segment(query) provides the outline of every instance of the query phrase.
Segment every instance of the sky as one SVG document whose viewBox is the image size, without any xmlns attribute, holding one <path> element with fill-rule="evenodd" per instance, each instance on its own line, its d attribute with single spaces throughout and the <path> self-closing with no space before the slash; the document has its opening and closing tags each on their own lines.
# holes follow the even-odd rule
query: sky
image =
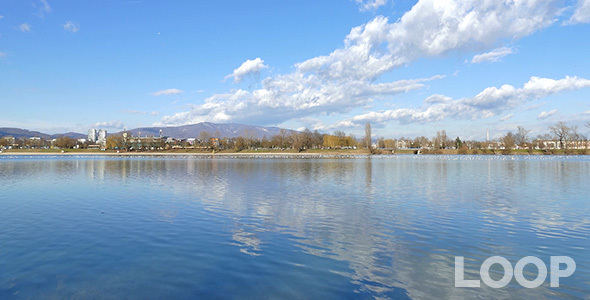
<svg viewBox="0 0 590 300">
<path fill-rule="evenodd" d="M 0 127 L 16 127 L 48 133 L 86 132 L 91 128 L 103 128 L 111 132 L 140 127 L 186 125 L 200 122 L 233 123 L 280 127 L 298 130 L 306 128 L 327 133 L 339 130 L 362 137 L 366 121 L 371 123 L 373 136 L 389 138 L 432 136 L 444 128 L 451 137 L 485 140 L 487 129 L 495 139 L 523 125 L 534 136 L 549 132 L 548 127 L 562 120 L 590 137 L 590 129 L 584 126 L 590 119 L 590 1 L 514 0 L 459 1 L 443 0 L 410 1 L 398 0 L 318 0 L 280 1 L 272 0 L 166 1 L 144 0 L 1 0 L 0 5 Z"/>
</svg>

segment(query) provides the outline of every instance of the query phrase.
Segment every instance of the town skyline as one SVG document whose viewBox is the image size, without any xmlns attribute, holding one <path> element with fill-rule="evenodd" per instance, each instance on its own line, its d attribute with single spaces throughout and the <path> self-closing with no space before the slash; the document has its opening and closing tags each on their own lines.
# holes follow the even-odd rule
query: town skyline
<svg viewBox="0 0 590 300">
<path fill-rule="evenodd" d="M 337 6 L 330 1 L 305 1 L 287 4 L 270 1 L 209 3 L 178 2 L 162 4 L 139 1 L 107 1 L 100 3 L 66 3 L 62 1 L 37 0 L 9 2 L 0 9 L 0 86 L 0 127 L 14 127 L 51 133 L 84 132 L 95 126 L 116 132 L 126 128 L 176 126 L 206 122 L 274 126 L 295 130 L 306 128 L 329 133 L 339 129 L 362 137 L 365 122 L 371 122 L 375 137 L 429 136 L 438 129 L 461 133 L 464 140 L 485 140 L 486 129 L 490 129 L 493 140 L 520 126 L 530 129 L 532 136 L 546 133 L 549 126 L 563 120 L 582 129 L 590 119 L 590 61 L 585 57 L 590 51 L 590 0 L 505 3 L 491 0 L 486 7 L 470 1 L 423 1 L 349 0 Z M 99 16 L 108 16 L 109 24 L 105 24 Z"/>
</svg>

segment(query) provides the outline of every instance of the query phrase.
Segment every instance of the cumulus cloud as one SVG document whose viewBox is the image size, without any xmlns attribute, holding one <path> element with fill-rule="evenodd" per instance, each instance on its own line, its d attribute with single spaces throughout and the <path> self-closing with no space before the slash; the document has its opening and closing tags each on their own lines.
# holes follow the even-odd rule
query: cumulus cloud
<svg viewBox="0 0 590 300">
<path fill-rule="evenodd" d="M 515 115 L 513 114 L 509 114 L 505 116 L 501 118 L 500 117 L 500 121 L 506 121 L 510 119 Z"/>
<path fill-rule="evenodd" d="M 567 77 L 557 80 L 545 78 L 533 77 L 519 89 L 509 85 L 504 85 L 499 88 L 489 87 L 473 97 L 441 102 L 429 102 L 425 100 L 423 106 L 419 108 L 402 108 L 376 112 L 369 112 L 344 120 L 326 128 L 359 127 L 368 122 L 379 124 L 395 121 L 405 124 L 410 123 L 423 123 L 443 120 L 447 118 L 464 119 L 477 119 L 486 118 L 498 115 L 508 110 L 513 109 L 531 100 L 545 97 L 560 92 L 590 87 L 590 79 Z M 546 118 L 556 113 L 556 111 L 542 112 L 539 116 L 540 120 Z"/>
<path fill-rule="evenodd" d="M 514 53 L 514 49 L 507 47 L 501 47 L 503 48 L 498 48 L 488 52 L 476 55 L 472 58 L 471 63 L 493 62 L 498 62 L 503 57 L 508 55 Z"/>
<path fill-rule="evenodd" d="M 72 21 L 67 21 L 63 26 L 64 30 L 74 33 L 78 32 L 79 30 L 79 25 L 76 23 Z"/>
<path fill-rule="evenodd" d="M 225 79 L 233 78 L 234 82 L 237 83 L 241 82 L 244 78 L 246 76 L 250 74 L 255 74 L 259 73 L 262 69 L 269 68 L 265 65 L 263 59 L 257 58 L 253 60 L 247 60 L 241 65 L 233 71 L 233 73 L 226 76 Z"/>
<path fill-rule="evenodd" d="M 18 29 L 23 32 L 30 32 L 31 30 L 31 25 L 27 24 L 28 23 L 24 23 L 20 25 L 19 25 Z"/>
<path fill-rule="evenodd" d="M 154 96 L 169 95 L 179 94 L 183 93 L 183 91 L 178 89 L 164 89 L 166 90 L 161 90 L 153 93 Z"/>
<path fill-rule="evenodd" d="M 206 99 L 204 104 L 196 106 L 190 111 L 164 117 L 158 125 L 169 125 L 190 124 L 207 121 L 214 122 L 231 122 L 260 123 L 262 119 L 265 124 L 276 124 L 286 120 L 329 112 L 331 113 L 346 112 L 356 107 L 361 107 L 383 95 L 393 95 L 422 88 L 424 86 L 424 82 L 442 78 L 443 76 L 373 84 L 365 81 L 351 81 L 346 85 L 316 82 L 314 77 L 309 78 L 299 77 L 290 74 L 267 79 L 263 81 L 263 88 L 252 92 L 240 89 L 223 94 L 216 94 Z"/>
<path fill-rule="evenodd" d="M 116 129 L 120 129 L 124 128 L 124 124 L 120 121 L 116 120 L 117 121 L 98 122 L 94 124 L 93 123 L 93 127 L 99 128 Z"/>
<path fill-rule="evenodd" d="M 590 0 L 579 0 L 576 6 L 575 10 L 570 19 L 566 24 L 573 25 L 573 24 L 584 23 L 589 23 L 590 21 Z"/>
<path fill-rule="evenodd" d="M 245 121 L 262 125 L 278 123 L 297 118 L 348 112 L 353 108 L 362 107 L 376 100 L 392 97 L 397 94 L 421 88 L 428 79 L 417 79 L 378 83 L 380 76 L 420 58 L 443 56 L 455 51 L 485 51 L 505 40 L 515 40 L 529 35 L 554 23 L 560 11 L 557 6 L 558 1 L 527 0 L 508 2 L 501 0 L 490 0 L 483 3 L 475 0 L 457 1 L 421 0 L 395 22 L 390 22 L 388 18 L 379 16 L 363 25 L 353 28 L 344 40 L 344 46 L 327 55 L 315 57 L 296 64 L 292 73 L 278 75 L 264 79 L 261 88 L 253 91 L 233 90 L 226 93 L 213 95 L 191 110 L 164 117 L 157 125 L 181 125 L 205 121 L 221 122 L 232 121 Z M 227 77 L 239 82 L 250 70 L 252 65 L 263 66 L 263 62 L 255 60 L 241 66 Z M 445 115 L 431 110 L 420 118 L 429 119 L 436 115 Z M 432 108 L 451 105 L 447 103 L 439 103 Z M 437 102 L 446 99 L 430 99 Z"/>
<path fill-rule="evenodd" d="M 38 3 L 34 3 L 33 6 L 38 9 L 37 10 L 36 14 L 40 17 L 44 17 L 44 16 L 52 11 L 52 10 L 49 4 L 46 0 L 39 0 Z"/>
<path fill-rule="evenodd" d="M 552 109 L 554 110 L 547 111 L 543 111 L 539 114 L 537 118 L 540 119 L 546 119 L 551 116 L 556 114 L 559 111 L 556 109 Z"/>
<path fill-rule="evenodd" d="M 389 1 L 386 0 L 355 0 L 356 3 L 359 4 L 360 8 L 361 11 L 374 10 L 384 5 Z"/>
</svg>

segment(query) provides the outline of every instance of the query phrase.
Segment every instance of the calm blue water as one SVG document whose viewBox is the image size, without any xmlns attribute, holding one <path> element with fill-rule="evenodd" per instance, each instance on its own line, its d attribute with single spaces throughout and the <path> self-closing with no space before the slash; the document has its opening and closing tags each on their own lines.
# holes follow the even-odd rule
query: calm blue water
<svg viewBox="0 0 590 300">
<path fill-rule="evenodd" d="M 590 299 L 590 159 L 586 157 L 434 156 L 401 156 L 342 159 L 303 159 L 159 158 L 0 156 L 0 299 L 371 299 L 376 298 L 409 299 L 459 298 Z M 505 256 L 513 265 L 524 256 L 537 256 L 548 264 L 550 256 L 563 255 L 573 257 L 578 268 L 571 277 L 561 279 L 559 288 L 549 288 L 549 276 L 543 285 L 534 289 L 523 288 L 514 280 L 503 289 L 454 287 L 454 256 L 466 257 L 466 279 L 479 279 L 479 268 L 484 259 L 494 255 Z M 536 277 L 536 269 L 530 265 L 529 276 Z"/>
</svg>

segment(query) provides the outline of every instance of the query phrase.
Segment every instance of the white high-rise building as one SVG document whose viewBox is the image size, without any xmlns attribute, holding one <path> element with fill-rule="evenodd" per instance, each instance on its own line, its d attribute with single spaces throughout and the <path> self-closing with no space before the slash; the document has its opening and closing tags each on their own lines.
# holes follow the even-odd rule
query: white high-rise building
<svg viewBox="0 0 590 300">
<path fill-rule="evenodd" d="M 98 131 L 96 129 L 92 128 L 93 129 L 89 129 L 88 134 L 88 141 L 94 143 L 97 141 L 98 137 Z"/>
<path fill-rule="evenodd" d="M 106 147 L 106 143 L 107 131 L 104 129 L 100 129 L 99 131 L 98 129 L 97 142 L 98 144 L 102 144 L 101 145 Z"/>
</svg>

